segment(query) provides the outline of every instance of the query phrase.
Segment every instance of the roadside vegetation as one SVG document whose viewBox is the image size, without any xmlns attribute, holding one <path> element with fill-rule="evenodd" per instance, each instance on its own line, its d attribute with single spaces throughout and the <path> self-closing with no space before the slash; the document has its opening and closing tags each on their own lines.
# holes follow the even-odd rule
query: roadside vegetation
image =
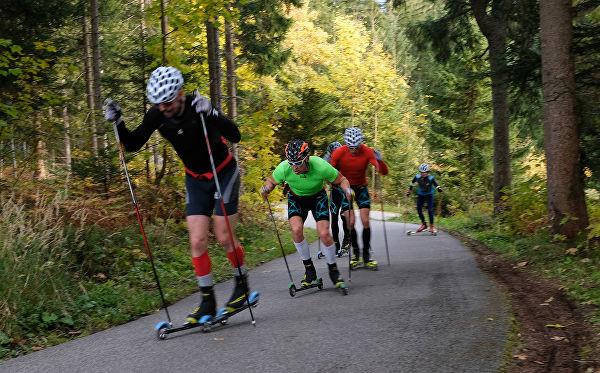
<svg viewBox="0 0 600 373">
<path fill-rule="evenodd" d="M 13 192 L 0 194 L 0 271 L 3 275 L 0 290 L 0 360 L 11 358 L 82 336 L 159 311 L 162 305 L 135 213 L 127 194 L 105 200 L 92 199 L 49 186 L 31 184 Z M 171 304 L 199 290 L 190 260 L 185 221 L 181 215 L 183 200 L 173 200 L 171 216 L 146 218 L 144 227 L 167 303 Z M 250 216 L 246 212 L 246 217 L 238 223 L 237 232 L 246 250 L 247 265 L 252 268 L 280 256 L 281 250 L 269 217 L 263 213 Z M 232 277 L 232 270 L 221 248 L 212 239 L 210 249 L 215 280 L 220 282 Z M 287 253 L 295 252 L 286 222 L 278 218 L 282 242 Z M 306 237 L 315 240 L 316 234 L 310 229 Z M 91 218 L 103 214 L 105 219 Z M 142 205 L 141 216 L 146 212 Z M 142 193 L 139 201 L 145 201 Z"/>
</svg>

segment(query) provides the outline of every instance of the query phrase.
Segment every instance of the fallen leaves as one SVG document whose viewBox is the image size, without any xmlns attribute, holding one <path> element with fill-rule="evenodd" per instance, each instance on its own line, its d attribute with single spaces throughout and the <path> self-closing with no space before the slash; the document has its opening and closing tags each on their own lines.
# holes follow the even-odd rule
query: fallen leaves
<svg viewBox="0 0 600 373">
<path fill-rule="evenodd" d="M 549 306 L 550 304 L 554 299 L 555 298 L 551 297 L 549 298 L 539 305 L 542 306 Z"/>
<path fill-rule="evenodd" d="M 578 252 L 578 248 L 573 247 L 575 248 L 570 248 L 565 251 L 565 254 L 570 255 L 576 255 Z"/>
</svg>

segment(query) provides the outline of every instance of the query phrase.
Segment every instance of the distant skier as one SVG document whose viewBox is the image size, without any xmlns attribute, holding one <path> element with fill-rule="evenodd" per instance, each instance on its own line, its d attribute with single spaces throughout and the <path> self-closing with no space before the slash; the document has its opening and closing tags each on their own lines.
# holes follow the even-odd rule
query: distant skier
<svg viewBox="0 0 600 373">
<path fill-rule="evenodd" d="M 385 175 L 388 173 L 388 168 L 383 161 L 379 152 L 375 153 L 375 150 L 363 144 L 363 137 L 362 132 L 358 127 L 347 128 L 344 134 L 345 145 L 337 149 L 332 153 L 331 160 L 331 164 L 347 177 L 354 192 L 360 215 L 361 222 L 363 226 L 363 231 L 362 235 L 363 241 L 362 259 L 360 256 L 360 251 L 357 240 L 357 233 L 354 227 L 355 223 L 355 218 L 351 205 L 347 206 L 350 210 L 349 218 L 350 234 L 350 241 L 353 248 L 353 253 L 351 263 L 352 267 L 356 267 L 362 261 L 366 267 L 374 269 L 377 268 L 377 261 L 370 259 L 370 240 L 371 234 L 369 217 L 370 213 L 370 199 L 366 174 L 367 168 L 370 162 L 380 174 Z"/>
<path fill-rule="evenodd" d="M 442 192 L 442 188 L 438 185 L 433 176 L 429 174 L 430 168 L 428 164 L 424 163 L 419 166 L 419 173 L 412 180 L 407 195 L 408 197 L 412 192 L 414 182 L 418 184 L 417 197 L 417 211 L 422 224 L 417 230 L 418 233 L 428 228 L 422 211 L 424 203 L 427 203 L 428 214 L 430 226 L 429 227 L 431 233 L 435 233 L 433 208 L 434 202 L 434 187 L 440 192 Z"/>
<path fill-rule="evenodd" d="M 309 246 L 303 234 L 304 223 L 310 210 L 316 222 L 319 237 L 324 246 L 323 250 L 327 261 L 331 280 L 336 287 L 341 288 L 345 286 L 336 264 L 335 245 L 329 231 L 329 222 L 328 199 L 324 187 L 325 180 L 341 187 L 350 198 L 350 186 L 347 179 L 327 162 L 318 157 L 309 156 L 309 145 L 301 139 L 295 139 L 288 143 L 285 150 L 287 160 L 280 163 L 275 169 L 262 188 L 262 195 L 265 199 L 277 184 L 286 181 L 290 188 L 288 195 L 288 218 L 292 233 L 295 246 L 303 262 L 305 269 L 305 274 L 301 282 L 302 286 L 308 286 L 317 279 L 316 270 L 311 258 Z"/>
</svg>

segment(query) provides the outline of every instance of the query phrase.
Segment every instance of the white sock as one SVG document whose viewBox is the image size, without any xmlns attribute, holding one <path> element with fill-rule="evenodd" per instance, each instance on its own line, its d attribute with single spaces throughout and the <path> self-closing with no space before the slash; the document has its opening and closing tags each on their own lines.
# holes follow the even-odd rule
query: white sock
<svg viewBox="0 0 600 373">
<path fill-rule="evenodd" d="M 336 246 L 334 242 L 332 245 L 324 248 L 323 253 L 324 253 L 328 264 L 334 264 L 336 263 L 335 259 L 336 255 Z"/>
<path fill-rule="evenodd" d="M 311 258 L 309 245 L 305 239 L 302 242 L 298 243 L 294 242 L 294 244 L 302 260 L 307 260 Z"/>
</svg>

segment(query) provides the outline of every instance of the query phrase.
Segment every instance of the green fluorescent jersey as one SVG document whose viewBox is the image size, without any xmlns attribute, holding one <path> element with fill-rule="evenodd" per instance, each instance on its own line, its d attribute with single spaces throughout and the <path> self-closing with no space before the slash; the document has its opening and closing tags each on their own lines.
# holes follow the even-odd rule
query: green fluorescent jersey
<svg viewBox="0 0 600 373">
<path fill-rule="evenodd" d="M 278 184 L 285 180 L 289 185 L 291 190 L 295 195 L 302 196 L 310 196 L 319 192 L 324 187 L 324 179 L 333 182 L 337 177 L 339 171 L 321 158 L 314 156 L 310 156 L 309 161 L 309 172 L 305 174 L 296 175 L 287 161 L 282 161 L 275 169 L 272 176 Z"/>
</svg>

